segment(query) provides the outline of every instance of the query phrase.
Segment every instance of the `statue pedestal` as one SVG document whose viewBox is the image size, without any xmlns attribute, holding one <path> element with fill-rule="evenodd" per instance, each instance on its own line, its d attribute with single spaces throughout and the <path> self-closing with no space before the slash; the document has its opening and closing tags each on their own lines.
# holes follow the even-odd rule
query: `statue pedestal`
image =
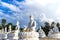
<svg viewBox="0 0 60 40">
<path fill-rule="evenodd" d="M 54 33 L 47 37 L 52 38 L 60 38 L 60 32 L 56 33 Z"/>
<path fill-rule="evenodd" d="M 14 33 L 8 33 L 7 35 L 7 39 L 13 39 L 14 35 Z"/>
<path fill-rule="evenodd" d="M 3 39 L 7 39 L 7 34 L 0 34 L 0 38 Z"/>
<path fill-rule="evenodd" d="M 18 38 L 19 36 L 19 40 L 39 40 L 39 34 L 36 32 L 21 32 L 17 35 L 19 35 Z"/>
<path fill-rule="evenodd" d="M 20 30 L 15 30 L 14 37 L 14 39 L 19 39 L 18 35 L 19 31 Z"/>
<path fill-rule="evenodd" d="M 14 33 L 10 33 L 12 32 L 8 33 L 8 35 L 7 35 L 9 40 L 18 40 L 19 38 L 18 37 L 18 33 L 19 33 L 17 29 Z"/>
<path fill-rule="evenodd" d="M 21 40 L 40 40 L 37 38 L 26 38 L 24 39 L 18 39 Z"/>
</svg>

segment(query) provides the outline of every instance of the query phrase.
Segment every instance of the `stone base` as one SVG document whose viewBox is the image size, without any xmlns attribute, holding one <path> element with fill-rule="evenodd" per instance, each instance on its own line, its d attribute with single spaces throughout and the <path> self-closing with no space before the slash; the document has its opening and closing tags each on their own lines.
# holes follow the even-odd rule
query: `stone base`
<svg viewBox="0 0 60 40">
<path fill-rule="evenodd" d="M 14 33 L 8 33 L 7 35 L 7 39 L 10 40 L 18 40 L 19 38 L 17 33 L 17 35 Z"/>
<path fill-rule="evenodd" d="M 14 34 L 16 33 L 10 33 L 4 34 L 0 34 L 0 38 L 3 40 L 39 40 L 39 34 L 36 32 L 22 32 L 18 33 Z"/>
<path fill-rule="evenodd" d="M 21 32 L 18 34 L 19 40 L 39 40 L 39 34 L 36 32 Z"/>
<path fill-rule="evenodd" d="M 39 38 L 26 38 L 24 39 L 18 39 L 21 40 L 39 40 Z"/>
<path fill-rule="evenodd" d="M 60 38 L 39 38 L 39 40 L 60 40 Z M 11 39 L 14 40 L 23 40 L 21 39 Z M 1 40 L 10 40 L 8 39 L 0 39 Z M 25 38 L 25 40 L 26 40 L 26 39 Z"/>
<path fill-rule="evenodd" d="M 48 36 L 50 38 L 60 38 L 60 33 L 54 33 Z"/>
<path fill-rule="evenodd" d="M 18 36 L 20 39 L 29 38 L 38 38 L 39 36 L 40 35 L 36 32 L 20 32 L 18 35 Z"/>
<path fill-rule="evenodd" d="M 7 35 L 7 39 L 13 39 L 14 35 L 14 33 L 8 33 Z"/>
<path fill-rule="evenodd" d="M 19 37 L 15 37 L 12 39 L 19 39 Z"/>
<path fill-rule="evenodd" d="M 7 34 L 0 34 L 0 39 L 6 39 L 7 38 Z"/>
</svg>

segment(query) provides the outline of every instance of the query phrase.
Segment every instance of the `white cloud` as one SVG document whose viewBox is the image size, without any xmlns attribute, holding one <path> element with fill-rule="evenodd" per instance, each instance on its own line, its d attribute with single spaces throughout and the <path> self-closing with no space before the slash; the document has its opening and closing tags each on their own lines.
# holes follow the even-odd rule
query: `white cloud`
<svg viewBox="0 0 60 40">
<path fill-rule="evenodd" d="M 58 17 L 57 16 L 56 21 L 60 23 L 60 17 Z"/>
<path fill-rule="evenodd" d="M 7 18 L 15 20 L 16 18 L 13 16 L 3 13 L 2 9 L 1 11 L 0 9 L 0 18 L 2 19 L 3 18 L 7 19 Z M 2 16 L 2 17 L 1 18 L 1 16 Z"/>
<path fill-rule="evenodd" d="M 60 5 L 60 0 L 25 0 L 24 5 L 25 5 L 24 8 L 25 6 L 24 13 L 29 14 L 33 13 L 32 14 L 36 17 L 34 18 L 39 17 L 43 12 L 45 14 L 41 20 L 44 21 L 42 20 L 51 22 L 53 21 L 56 21 L 57 19 L 56 18 L 60 17 L 60 13 L 59 9 L 60 11 L 60 6 L 57 5 Z M 46 16 L 45 17 L 45 15 L 46 15 Z M 47 17 L 49 18 L 46 18 Z"/>
<path fill-rule="evenodd" d="M 21 12 L 21 11 L 17 6 L 10 4 L 6 3 L 1 1 L 0 4 L 4 7 L 6 7 L 13 11 L 17 12 Z"/>
<path fill-rule="evenodd" d="M 60 0 L 25 0 L 25 4 L 37 4 L 35 5 L 40 4 L 42 6 L 46 6 L 47 4 L 51 4 L 60 2 Z"/>
<path fill-rule="evenodd" d="M 47 18 L 47 16 L 43 13 L 44 14 L 40 14 L 39 18 L 41 22 L 49 22 L 51 25 L 51 22 L 55 21 L 51 18 Z"/>
<path fill-rule="evenodd" d="M 47 21 L 47 18 L 45 14 L 43 13 L 41 14 L 40 14 L 39 18 L 41 22 L 45 21 L 43 22 Z"/>
<path fill-rule="evenodd" d="M 60 10 L 60 6 L 57 6 L 57 5 L 60 5 L 60 0 L 26 0 L 24 2 L 19 2 L 15 0 L 13 1 L 16 4 L 20 5 L 18 7 L 14 5 L 11 4 L 8 4 L 9 3 L 1 2 L 2 6 L 9 8 L 10 10 L 17 12 L 17 13 L 13 13 L 13 16 L 6 15 L 6 17 L 9 17 L 13 19 L 16 19 L 16 16 L 19 16 L 19 20 L 27 21 L 29 17 L 30 14 L 33 14 L 36 20 L 37 19 L 38 20 L 38 17 L 39 17 L 39 21 L 42 21 L 43 22 L 43 21 L 48 21 L 50 24 L 52 21 L 55 21 L 58 20 L 59 21 L 60 19 L 59 19 L 60 18 L 60 11 L 59 10 Z M 24 8 L 23 10 L 20 10 L 19 8 Z M 22 7 L 21 5 L 23 5 Z M 5 14 L 4 14 L 5 15 Z M 57 19 L 56 18 L 57 18 Z M 56 19 L 56 20 L 55 20 Z"/>
<path fill-rule="evenodd" d="M 35 20 L 36 18 L 40 17 L 40 19 L 41 21 L 48 21 L 48 22 L 56 21 L 57 19 L 56 18 L 60 17 L 60 11 L 59 11 L 60 10 L 60 6 L 57 6 L 60 5 L 60 0 L 25 0 L 24 2 L 19 2 L 15 0 L 14 2 L 21 6 L 20 4 L 24 5 L 23 9 L 24 8 L 24 10 L 21 12 L 25 14 L 21 14 L 22 16 L 20 16 L 22 19 L 24 19 L 24 17 L 26 17 L 29 16 L 30 14 L 33 14 L 35 16 Z M 42 13 L 44 13 L 42 14 Z M 25 16 L 23 17 L 23 16 Z M 20 14 L 19 14 L 20 15 Z"/>
<path fill-rule="evenodd" d="M 59 5 L 56 10 L 56 15 L 60 16 L 60 5 Z"/>
</svg>

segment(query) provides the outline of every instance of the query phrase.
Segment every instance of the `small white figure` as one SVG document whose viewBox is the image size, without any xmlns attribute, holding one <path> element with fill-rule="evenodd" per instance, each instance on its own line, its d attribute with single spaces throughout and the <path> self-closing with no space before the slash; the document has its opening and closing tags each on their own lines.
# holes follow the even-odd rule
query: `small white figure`
<svg viewBox="0 0 60 40">
<path fill-rule="evenodd" d="M 46 37 L 45 33 L 42 29 L 41 26 L 38 32 L 39 32 L 39 37 L 41 38 Z"/>
<path fill-rule="evenodd" d="M 55 24 L 53 29 L 52 29 L 54 33 L 59 32 L 59 30 L 57 26 Z"/>
<path fill-rule="evenodd" d="M 49 38 L 53 33 L 53 30 L 51 28 L 48 34 Z"/>
</svg>

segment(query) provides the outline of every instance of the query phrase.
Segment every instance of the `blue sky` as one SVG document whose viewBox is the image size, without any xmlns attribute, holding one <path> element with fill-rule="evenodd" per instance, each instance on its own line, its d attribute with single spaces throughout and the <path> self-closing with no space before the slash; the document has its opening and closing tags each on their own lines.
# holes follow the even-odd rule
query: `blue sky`
<svg viewBox="0 0 60 40">
<path fill-rule="evenodd" d="M 0 20 L 4 18 L 7 20 L 7 23 L 12 22 L 14 24 L 16 24 L 16 21 L 19 20 L 21 26 L 27 26 L 27 25 L 29 21 L 29 15 L 32 15 L 30 14 L 34 15 L 36 22 L 37 20 L 37 25 L 41 25 L 46 21 L 48 21 L 49 23 L 53 22 L 51 21 L 60 22 L 60 0 L 0 0 Z M 0 22 L 1 24 L 1 20 Z"/>
</svg>

